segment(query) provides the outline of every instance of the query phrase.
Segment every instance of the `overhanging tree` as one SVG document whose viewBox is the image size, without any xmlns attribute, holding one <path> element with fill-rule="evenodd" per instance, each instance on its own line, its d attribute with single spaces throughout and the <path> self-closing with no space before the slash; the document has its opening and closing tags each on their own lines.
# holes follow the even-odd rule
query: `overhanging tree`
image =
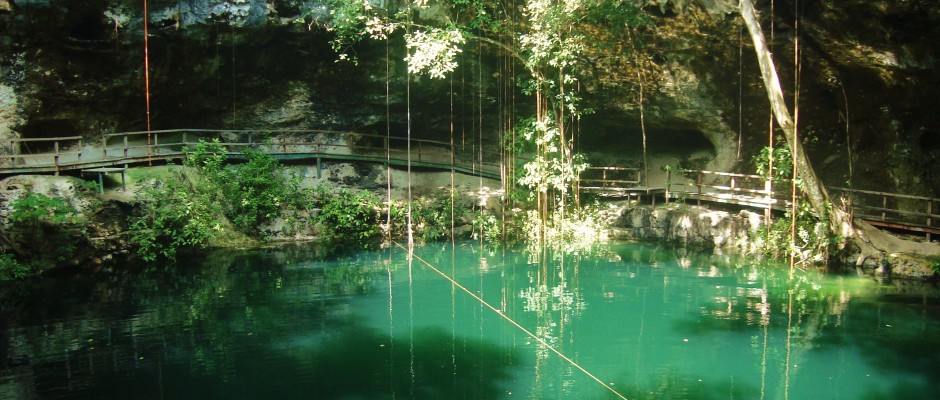
<svg viewBox="0 0 940 400">
<path fill-rule="evenodd" d="M 821 218 L 827 218 L 830 233 L 842 239 L 839 246 L 844 246 L 849 241 L 860 249 L 861 253 L 855 264 L 860 265 L 868 257 L 882 258 L 893 250 L 902 247 L 911 249 L 924 255 L 937 254 L 937 249 L 931 246 L 902 240 L 878 230 L 862 220 L 854 219 L 843 204 L 832 201 L 826 188 L 818 178 L 812 165 L 797 135 L 797 128 L 785 102 L 781 86 L 771 54 L 767 46 L 751 0 L 738 0 L 738 8 L 753 42 L 764 85 L 778 126 L 783 132 L 788 143 L 797 175 L 793 178 L 800 181 L 800 188 L 815 211 Z"/>
<path fill-rule="evenodd" d="M 641 12 L 640 3 L 632 0 L 521 0 L 519 4 L 487 0 L 454 0 L 437 2 L 417 1 L 406 3 L 395 9 L 375 9 L 368 0 L 330 0 L 330 21 L 319 21 L 311 17 L 305 23 L 319 23 L 336 34 L 333 46 L 340 54 L 340 59 L 354 59 L 353 45 L 364 38 L 384 39 L 397 30 L 403 30 L 408 52 L 406 59 L 410 72 L 440 79 L 445 77 L 457 67 L 456 58 L 465 43 L 472 40 L 494 46 L 521 64 L 528 78 L 522 89 L 535 98 L 534 116 L 524 126 L 524 136 L 536 148 L 532 158 L 525 166 L 525 172 L 519 182 L 530 189 L 541 221 L 548 221 L 550 214 L 564 213 L 570 204 L 569 198 L 575 191 L 578 174 L 587 165 L 575 155 L 572 122 L 588 110 L 582 105 L 576 89 L 582 68 L 590 62 L 584 50 L 596 45 L 586 32 L 600 23 L 631 27 L 643 20 L 635 14 Z M 423 13 L 429 17 L 418 20 Z"/>
</svg>

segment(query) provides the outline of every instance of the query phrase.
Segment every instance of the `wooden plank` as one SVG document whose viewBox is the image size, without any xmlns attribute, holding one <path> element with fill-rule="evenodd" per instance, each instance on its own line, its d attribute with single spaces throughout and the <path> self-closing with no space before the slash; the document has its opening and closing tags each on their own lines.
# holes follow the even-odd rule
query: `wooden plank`
<svg viewBox="0 0 940 400">
<path fill-rule="evenodd" d="M 911 199 L 915 200 L 936 201 L 940 201 L 940 198 L 936 198 L 903 194 L 884 192 L 855 189 L 832 186 L 831 189 L 836 190 L 843 192 L 850 193 L 857 193 L 880 196 L 886 196 L 896 198 Z"/>
<path fill-rule="evenodd" d="M 889 208 L 870 206 L 858 205 L 854 205 L 853 208 L 859 210 L 866 210 L 883 212 L 888 213 L 892 213 L 901 215 L 921 217 L 929 218 L 936 217 L 940 217 L 940 215 L 929 213 L 920 212 Z"/>
<path fill-rule="evenodd" d="M 873 220 L 863 219 L 867 222 L 872 225 L 878 227 L 890 228 L 895 229 L 911 231 L 925 233 L 940 234 L 940 229 L 908 224 L 887 221 Z"/>
</svg>

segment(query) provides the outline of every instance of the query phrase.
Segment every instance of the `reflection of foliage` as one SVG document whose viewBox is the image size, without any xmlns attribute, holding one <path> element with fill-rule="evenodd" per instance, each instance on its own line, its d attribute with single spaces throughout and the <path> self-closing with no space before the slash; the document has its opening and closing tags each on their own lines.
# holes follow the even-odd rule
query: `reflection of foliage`
<svg viewBox="0 0 940 400">
<path fill-rule="evenodd" d="M 561 250 L 547 250 L 538 257 L 530 258 L 529 262 L 538 266 L 536 270 L 529 270 L 527 274 L 529 286 L 518 290 L 518 297 L 523 300 L 523 311 L 536 315 L 537 324 L 535 330 L 535 335 L 550 346 L 554 346 L 561 333 L 561 326 L 568 326 L 588 308 L 582 292 L 577 286 L 569 288 L 569 282 L 577 282 L 577 268 L 565 268 L 565 265 L 577 265 L 580 256 L 571 254 Z M 550 350 L 541 345 L 536 347 L 537 358 L 544 359 L 550 356 Z"/>
<path fill-rule="evenodd" d="M 524 301 L 524 311 L 529 312 L 540 313 L 561 311 L 565 312 L 576 311 L 580 312 L 587 308 L 579 292 L 568 290 L 565 282 L 562 282 L 550 289 L 547 285 L 540 285 L 536 287 L 528 287 L 521 290 L 519 295 Z"/>
<path fill-rule="evenodd" d="M 233 255 L 231 250 L 208 255 L 202 268 L 180 268 L 175 265 L 150 264 L 146 270 L 56 282 L 50 281 L 35 295 L 41 298 L 42 307 L 24 307 L 18 313 L 4 307 L 4 316 L 17 316 L 22 328 L 11 331 L 9 354 L 13 360 L 29 360 L 39 397 L 46 397 L 66 383 L 80 387 L 83 395 L 92 398 L 140 398 L 142 388 L 149 388 L 162 377 L 168 382 L 161 393 L 167 398 L 388 398 L 415 393 L 417 398 L 499 398 L 519 358 L 513 351 L 473 337 L 455 337 L 453 333 L 430 328 L 417 331 L 413 337 L 392 336 L 358 324 L 348 310 L 350 297 L 371 291 L 375 275 L 386 273 L 376 254 L 324 263 L 311 263 L 311 247 L 297 246 L 281 251 L 260 250 Z M 42 292 L 55 292 L 57 296 L 42 296 Z M 407 368 L 412 359 L 414 369 Z"/>
<path fill-rule="evenodd" d="M 924 324 L 936 324 L 931 311 L 922 308 L 925 294 L 882 295 L 861 301 L 861 297 L 873 295 L 873 283 L 868 281 L 834 279 L 816 271 L 796 270 L 791 281 L 787 270 L 768 266 L 745 265 L 732 270 L 734 276 L 706 275 L 715 279 L 734 278 L 738 285 L 717 286 L 710 292 L 710 301 L 703 303 L 686 320 L 676 324 L 675 328 L 686 334 L 698 334 L 736 332 L 753 335 L 755 342 L 751 350 L 757 353 L 764 351 L 759 343 L 761 335 L 776 337 L 778 342 L 785 336 L 791 344 L 791 356 L 796 360 L 809 352 L 827 352 L 852 346 L 883 374 L 922 377 L 899 384 L 885 391 L 877 389 L 863 398 L 870 399 L 917 398 L 938 398 L 940 391 L 940 342 Z"/>
<path fill-rule="evenodd" d="M 755 399 L 761 397 L 758 388 L 731 381 L 706 382 L 690 376 L 683 376 L 672 370 L 662 371 L 652 380 L 645 385 L 638 387 L 628 384 L 616 384 L 615 388 L 628 388 L 620 394 L 629 399 L 648 400 L 673 399 L 702 400 L 721 399 Z"/>
</svg>

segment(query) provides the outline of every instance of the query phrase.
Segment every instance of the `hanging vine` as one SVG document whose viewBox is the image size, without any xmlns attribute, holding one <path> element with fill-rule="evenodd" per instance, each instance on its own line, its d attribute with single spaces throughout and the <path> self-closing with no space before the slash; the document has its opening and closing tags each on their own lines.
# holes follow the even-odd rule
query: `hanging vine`
<svg viewBox="0 0 940 400">
<path fill-rule="evenodd" d="M 310 26 L 317 25 L 334 33 L 332 45 L 340 60 L 357 61 L 356 43 L 367 38 L 387 40 L 394 31 L 401 31 L 405 42 L 407 73 L 445 80 L 458 66 L 464 47 L 471 41 L 498 49 L 497 55 L 506 57 L 509 67 L 498 66 L 500 79 L 505 72 L 521 84 L 521 91 L 534 99 L 533 118 L 521 120 L 506 116 L 507 130 L 499 123 L 489 139 L 483 123 L 484 85 L 482 70 L 476 72 L 479 91 L 472 108 L 480 119 L 471 121 L 477 135 L 473 139 L 479 163 L 483 163 L 484 144 L 491 140 L 502 145 L 508 142 L 503 132 L 516 131 L 510 137 L 530 144 L 531 151 L 517 177 L 515 167 L 501 176 L 511 176 L 510 188 L 517 184 L 528 191 L 527 199 L 539 223 L 536 229 L 540 241 L 546 237 L 546 230 L 570 228 L 570 221 L 584 213 L 573 211 L 578 177 L 587 165 L 586 160 L 575 152 L 575 128 L 581 116 L 592 111 L 582 104 L 579 75 L 588 61 L 586 51 L 591 45 L 587 32 L 601 19 L 622 18 L 624 26 L 635 26 L 640 8 L 631 2 L 612 0 L 528 0 L 514 8 L 486 0 L 464 0 L 436 3 L 432 6 L 423 1 L 402 4 L 396 11 L 382 12 L 374 9 L 368 0 L 330 0 L 330 19 L 317 19 L 310 12 L 298 21 Z M 506 163 L 513 166 L 520 155 L 517 151 L 528 146 L 515 145 L 507 153 L 500 149 L 501 159 L 509 157 Z M 508 114 L 500 109 L 499 115 L 512 115 L 515 105 L 497 92 L 497 103 L 501 108 L 510 107 Z M 521 66 L 526 74 L 524 79 L 515 76 L 515 66 Z M 478 51 L 476 62 L 482 66 L 482 51 Z M 425 14 L 435 16 L 422 19 Z"/>
</svg>

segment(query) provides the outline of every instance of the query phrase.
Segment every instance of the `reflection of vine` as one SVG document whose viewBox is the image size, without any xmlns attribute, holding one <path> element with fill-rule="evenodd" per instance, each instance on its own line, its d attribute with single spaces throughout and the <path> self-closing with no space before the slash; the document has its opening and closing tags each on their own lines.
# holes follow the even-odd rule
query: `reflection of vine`
<svg viewBox="0 0 940 400">
<path fill-rule="evenodd" d="M 557 274 L 529 272 L 530 286 L 519 291 L 519 296 L 524 302 L 523 311 L 534 313 L 537 317 L 536 335 L 550 345 L 555 345 L 562 334 L 563 327 L 571 323 L 574 318 L 579 316 L 588 307 L 579 288 L 572 289 L 568 287 L 568 277 L 562 268 L 558 268 Z M 538 359 L 543 359 L 549 357 L 549 350 L 542 345 L 537 350 Z M 560 277 L 559 282 L 547 282 L 550 275 Z"/>
</svg>

